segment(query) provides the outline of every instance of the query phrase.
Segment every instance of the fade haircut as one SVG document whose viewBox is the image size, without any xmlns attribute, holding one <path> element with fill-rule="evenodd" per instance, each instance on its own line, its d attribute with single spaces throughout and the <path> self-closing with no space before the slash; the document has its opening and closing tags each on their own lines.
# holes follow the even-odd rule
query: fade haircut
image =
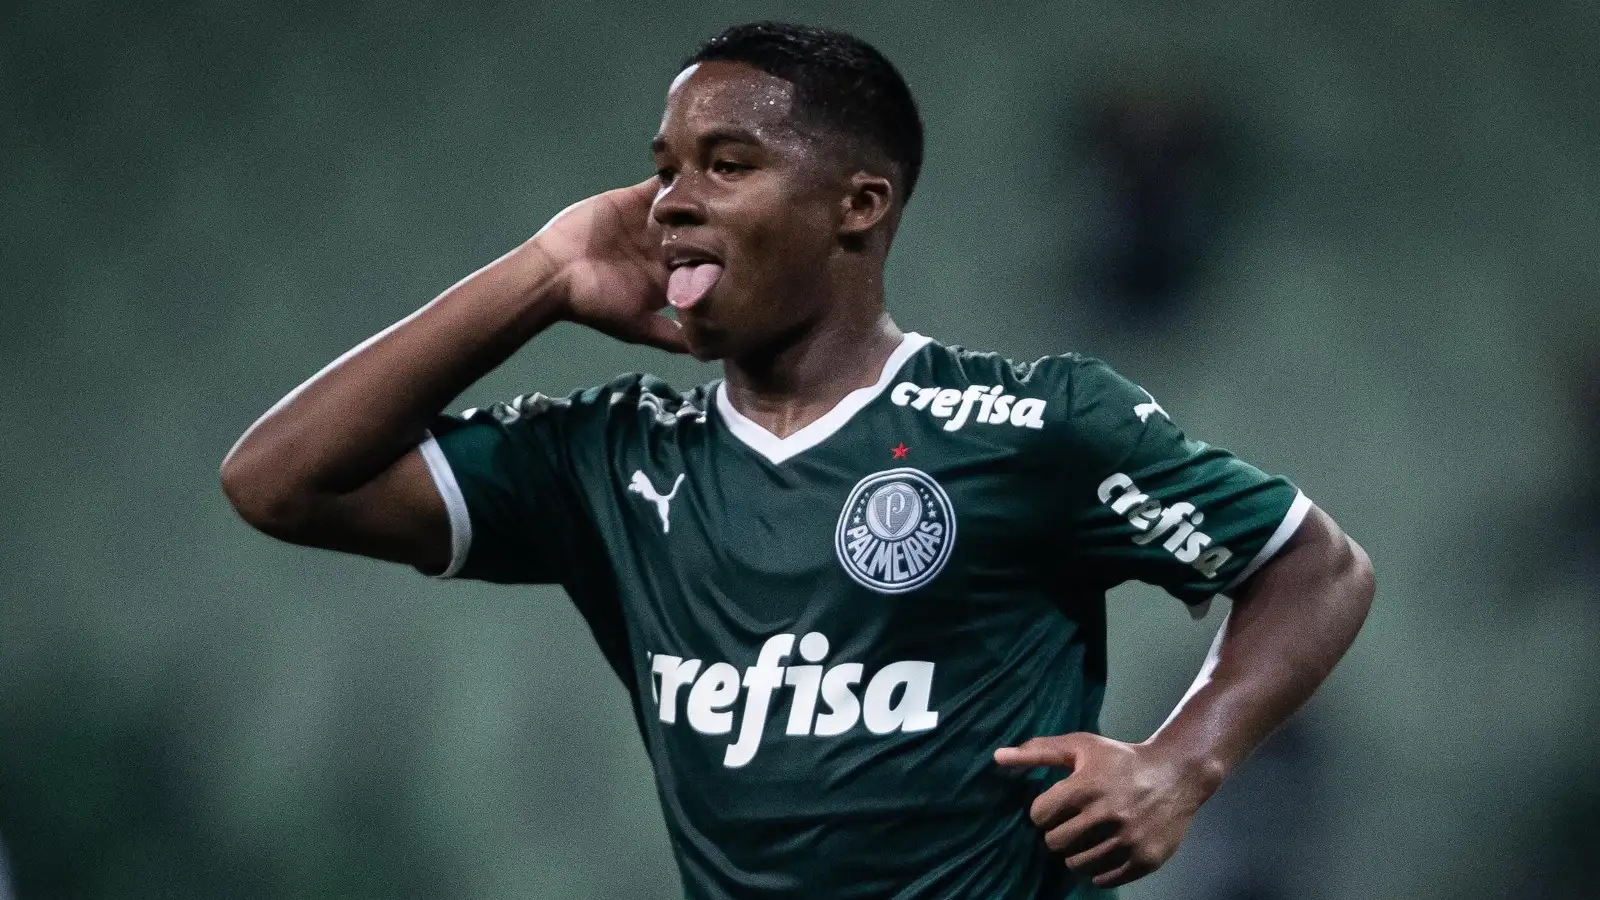
<svg viewBox="0 0 1600 900">
<path fill-rule="evenodd" d="M 899 72 L 879 51 L 861 39 L 839 31 L 783 23 L 759 22 L 734 26 L 711 38 L 681 64 L 680 71 L 700 62 L 723 61 L 743 63 L 793 84 L 796 114 L 802 121 L 836 131 L 880 153 L 898 167 L 903 187 L 902 206 L 912 195 L 923 160 L 923 127 L 913 96 Z"/>
</svg>

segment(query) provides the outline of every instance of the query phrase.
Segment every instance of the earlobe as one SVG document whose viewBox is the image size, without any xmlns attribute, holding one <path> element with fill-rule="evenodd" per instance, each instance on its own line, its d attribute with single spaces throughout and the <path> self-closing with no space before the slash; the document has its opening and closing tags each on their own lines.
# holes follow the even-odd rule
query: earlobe
<svg viewBox="0 0 1600 900">
<path fill-rule="evenodd" d="M 888 216 L 894 197 L 893 186 L 887 178 L 863 172 L 858 172 L 851 176 L 849 192 L 842 201 L 843 213 L 840 230 L 843 236 L 860 237 L 871 231 Z"/>
</svg>

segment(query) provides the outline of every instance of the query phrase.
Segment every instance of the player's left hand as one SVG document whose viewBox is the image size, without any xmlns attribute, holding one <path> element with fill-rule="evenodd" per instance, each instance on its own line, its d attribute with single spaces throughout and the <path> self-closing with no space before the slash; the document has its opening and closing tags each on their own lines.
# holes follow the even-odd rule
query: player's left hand
<svg viewBox="0 0 1600 900">
<path fill-rule="evenodd" d="M 1032 821 L 1045 833 L 1045 843 L 1074 873 L 1091 878 L 1099 887 L 1115 887 L 1135 880 L 1156 870 L 1174 854 L 1197 810 L 1214 789 L 1151 744 L 1129 744 L 1088 733 L 1033 738 L 1016 747 L 999 748 L 994 754 L 997 764 L 1014 767 L 1063 766 L 1073 771 L 1035 798 L 1030 811 Z"/>
</svg>

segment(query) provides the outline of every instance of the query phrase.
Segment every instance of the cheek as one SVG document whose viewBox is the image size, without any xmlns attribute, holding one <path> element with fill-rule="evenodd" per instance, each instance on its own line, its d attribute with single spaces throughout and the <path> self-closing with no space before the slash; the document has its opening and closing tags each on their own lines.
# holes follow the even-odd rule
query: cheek
<svg viewBox="0 0 1600 900">
<path fill-rule="evenodd" d="M 729 210 L 729 224 L 734 226 L 740 244 L 759 268 L 766 271 L 803 269 L 815 263 L 819 249 L 825 249 L 831 240 L 830 205 L 815 185 L 806 185 L 804 190 L 797 190 L 792 175 L 775 174 L 771 178 L 751 179 Z"/>
<path fill-rule="evenodd" d="M 831 222 L 813 200 L 811 203 L 793 202 L 777 207 L 774 213 L 751 225 L 745 246 L 761 271 L 774 274 L 783 273 L 787 276 L 815 277 L 833 242 Z"/>
</svg>

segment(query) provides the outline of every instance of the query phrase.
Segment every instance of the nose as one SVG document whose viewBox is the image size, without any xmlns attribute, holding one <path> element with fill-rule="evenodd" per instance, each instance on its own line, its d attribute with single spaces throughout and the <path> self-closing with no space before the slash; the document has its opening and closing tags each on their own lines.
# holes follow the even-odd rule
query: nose
<svg viewBox="0 0 1600 900">
<path fill-rule="evenodd" d="M 704 224 L 706 220 L 704 204 L 697 195 L 692 175 L 681 174 L 658 192 L 652 206 L 651 215 L 657 223 L 669 229 Z"/>
</svg>

